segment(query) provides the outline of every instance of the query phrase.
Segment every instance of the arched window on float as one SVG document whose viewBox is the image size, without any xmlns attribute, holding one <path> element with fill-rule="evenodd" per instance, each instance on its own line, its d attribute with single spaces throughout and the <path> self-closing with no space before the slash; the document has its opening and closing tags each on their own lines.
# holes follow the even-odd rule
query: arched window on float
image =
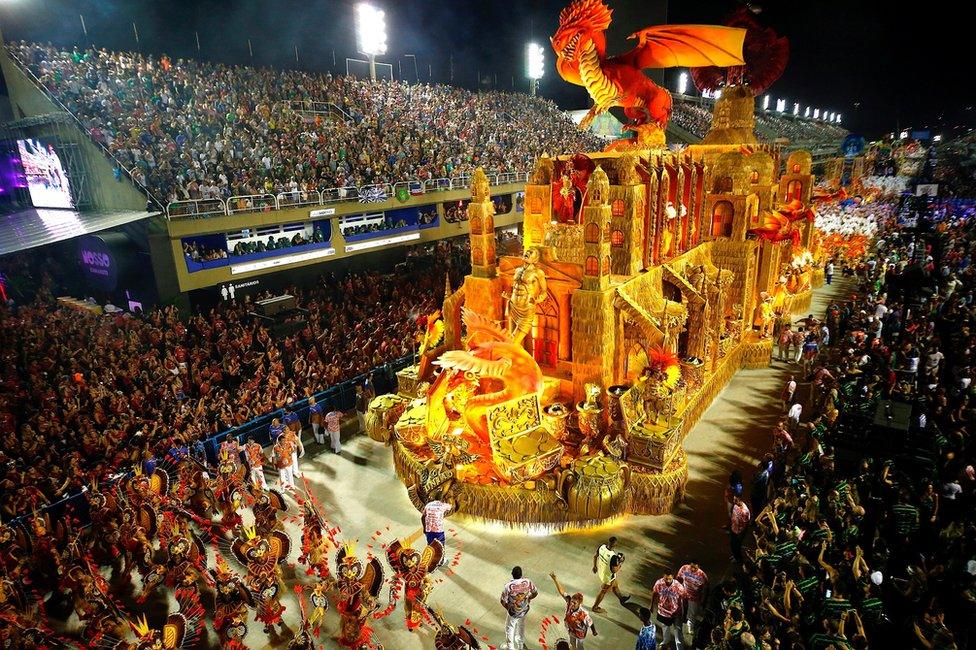
<svg viewBox="0 0 976 650">
<path fill-rule="evenodd" d="M 602 272 L 604 276 L 609 276 L 611 271 L 611 256 L 605 256 L 603 261 L 603 265 Z"/>
<path fill-rule="evenodd" d="M 586 224 L 585 231 L 585 243 L 599 243 L 600 231 L 598 224 L 591 222 Z"/>
<path fill-rule="evenodd" d="M 625 202 L 621 199 L 615 199 L 611 204 L 611 213 L 613 217 L 620 217 L 624 215 L 625 211 Z"/>
<path fill-rule="evenodd" d="M 616 247 L 620 247 L 624 245 L 624 235 L 622 230 L 613 230 L 611 234 L 611 245 Z"/>
<path fill-rule="evenodd" d="M 481 223 L 481 219 L 476 217 L 470 220 L 470 232 L 473 234 L 482 234 Z"/>
<path fill-rule="evenodd" d="M 536 196 L 531 199 L 529 208 L 531 213 L 537 214 L 541 213 L 543 208 L 543 203 L 540 197 Z"/>
<path fill-rule="evenodd" d="M 792 166 L 792 170 L 791 170 L 793 174 L 800 174 L 801 172 L 801 165 L 798 163 L 794 163 Z"/>
<path fill-rule="evenodd" d="M 599 272 L 599 262 L 596 256 L 588 256 L 585 261 L 585 274 L 589 276 L 597 276 Z"/>
<path fill-rule="evenodd" d="M 712 221 L 712 237 L 731 237 L 734 213 L 734 209 L 730 201 L 719 201 L 713 206 Z"/>
<path fill-rule="evenodd" d="M 752 170 L 750 174 L 749 183 L 754 185 L 759 183 L 759 172 L 756 170 Z"/>
</svg>

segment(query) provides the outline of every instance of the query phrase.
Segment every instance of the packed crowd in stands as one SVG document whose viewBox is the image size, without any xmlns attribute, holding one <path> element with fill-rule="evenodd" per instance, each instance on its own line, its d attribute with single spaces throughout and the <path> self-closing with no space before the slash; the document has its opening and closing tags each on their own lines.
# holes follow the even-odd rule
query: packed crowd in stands
<svg viewBox="0 0 976 650">
<path fill-rule="evenodd" d="M 706 623 L 699 635 L 700 648 L 803 648 L 815 650 L 879 647 L 964 648 L 976 638 L 976 448 L 972 441 L 972 408 L 976 274 L 971 263 L 976 241 L 968 220 L 924 234 L 898 227 L 890 201 L 887 211 L 873 215 L 881 229 L 874 252 L 847 270 L 853 277 L 851 297 L 832 303 L 821 318 L 807 317 L 797 323 L 798 336 L 781 335 L 779 356 L 789 362 L 804 361 L 782 393 L 784 417 L 774 429 L 768 455 L 758 464 L 748 487 L 739 472 L 732 473 L 726 493 L 735 577 L 715 587 L 706 611 Z M 894 411 L 905 403 L 912 413 L 898 423 Z"/>
<path fill-rule="evenodd" d="M 436 310 L 443 292 L 443 275 L 431 275 L 427 266 L 409 274 L 382 275 L 364 272 L 341 277 L 327 276 L 316 287 L 289 289 L 307 313 L 307 324 L 292 336 L 277 337 L 245 315 L 250 307 L 244 300 L 227 302 L 191 316 L 169 306 L 140 315 L 94 318 L 86 313 L 59 306 L 52 299 L 52 280 L 45 272 L 5 261 L 6 276 L 31 273 L 39 292 L 37 300 L 0 309 L 0 346 L 4 356 L 0 410 L 4 446 L 0 453 L 0 517 L 6 521 L 81 489 L 92 478 L 100 478 L 162 453 L 175 445 L 191 444 L 390 361 L 410 354 L 417 331 L 416 316 Z M 457 244 L 445 243 L 442 251 L 456 283 L 463 277 L 465 256 L 449 252 Z"/>
<path fill-rule="evenodd" d="M 97 142 L 105 146 L 132 175 L 164 203 L 178 200 L 310 191 L 318 189 L 458 176 L 482 165 L 487 172 L 528 171 L 539 155 L 600 149 L 598 139 L 580 131 L 552 102 L 523 94 L 493 92 L 475 93 L 450 86 L 367 80 L 292 70 L 260 69 L 89 48 L 68 50 L 40 44 L 20 42 L 7 44 L 9 52 L 74 114 Z M 330 103 L 341 109 L 340 118 L 306 114 L 290 104 L 306 100 Z"/>
<path fill-rule="evenodd" d="M 453 202 L 444 204 L 445 220 L 451 223 L 458 223 L 467 220 L 467 208 L 468 200 L 463 200 L 461 201 Z"/>
<path fill-rule="evenodd" d="M 408 225 L 407 221 L 403 219 L 392 219 L 386 214 L 382 220 L 358 225 L 351 225 L 344 223 L 339 224 L 343 236 L 357 235 L 385 231 L 404 227 Z"/>
<path fill-rule="evenodd" d="M 431 206 L 427 208 L 423 208 L 418 211 L 418 223 L 421 225 L 428 225 L 437 222 L 437 211 L 435 206 Z"/>
<path fill-rule="evenodd" d="M 817 120 L 795 119 L 759 111 L 756 115 L 757 136 L 762 140 L 770 140 L 780 138 L 788 139 L 792 143 L 823 143 L 840 142 L 847 134 L 847 130 L 837 124 Z"/>
<path fill-rule="evenodd" d="M 671 122 L 685 129 L 698 138 L 703 138 L 708 132 L 711 126 L 712 111 L 710 106 L 697 104 L 685 101 L 674 101 L 671 117 Z"/>
</svg>

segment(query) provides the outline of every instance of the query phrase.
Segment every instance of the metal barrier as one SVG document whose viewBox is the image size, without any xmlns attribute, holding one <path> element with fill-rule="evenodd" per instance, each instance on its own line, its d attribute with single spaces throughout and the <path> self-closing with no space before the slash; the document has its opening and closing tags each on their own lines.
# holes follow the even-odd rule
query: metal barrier
<svg viewBox="0 0 976 650">
<path fill-rule="evenodd" d="M 433 179 L 425 180 L 423 187 L 425 192 L 432 192 L 447 191 L 452 189 L 452 183 L 450 178 L 437 178 Z"/>
<path fill-rule="evenodd" d="M 223 215 L 227 215 L 227 207 L 226 202 L 221 199 L 193 199 L 170 202 L 166 207 L 166 215 L 168 219 L 177 218 L 204 218 L 210 216 Z"/>
<path fill-rule="evenodd" d="M 398 196 L 401 189 L 403 189 L 407 191 L 409 195 L 426 194 L 426 189 L 424 186 L 424 182 L 419 180 L 412 180 L 408 181 L 401 181 L 392 185 L 394 196 Z"/>
<path fill-rule="evenodd" d="M 383 200 L 388 200 L 393 198 L 393 186 L 389 184 L 370 184 L 358 188 L 358 194 L 360 198 L 370 196 L 374 194 L 374 192 L 385 195 L 386 199 Z"/>
<path fill-rule="evenodd" d="M 307 205 L 318 205 L 322 203 L 321 191 L 316 190 L 312 191 L 297 191 L 281 193 L 276 196 L 278 205 L 282 209 Z"/>
<path fill-rule="evenodd" d="M 337 188 L 329 188 L 319 191 L 322 198 L 322 204 L 326 204 L 340 202 L 358 200 L 359 196 L 359 188 L 355 186 L 345 186 Z"/>
<path fill-rule="evenodd" d="M 388 201 L 396 196 L 396 189 L 405 188 L 413 195 L 467 189 L 470 185 L 471 174 L 464 174 L 460 176 L 431 179 L 424 181 L 417 179 L 401 181 L 394 184 L 379 184 L 320 189 L 313 191 L 284 192 L 276 195 L 267 194 L 229 197 L 225 202 L 219 199 L 176 201 L 167 205 L 166 214 L 169 219 L 203 218 L 211 216 L 247 213 L 315 205 L 324 205 L 359 200 L 363 195 L 379 189 Z M 488 181 L 493 185 L 528 182 L 529 172 L 487 173 Z M 217 204 L 223 205 L 222 210 Z"/>
<path fill-rule="evenodd" d="M 231 436 L 237 437 L 243 444 L 249 436 L 264 446 L 271 445 L 270 426 L 272 419 L 282 417 L 284 409 L 277 409 L 237 427 L 218 433 L 186 450 L 185 453 L 199 458 L 201 450 L 207 463 L 216 465 L 221 443 Z M 355 407 L 356 388 L 363 380 L 379 371 L 389 371 L 394 373 L 414 363 L 416 358 L 413 354 L 379 366 L 368 373 L 358 375 L 326 390 L 314 394 L 317 403 L 321 404 L 325 411 L 332 410 L 349 411 Z M 81 491 L 65 497 L 39 509 L 43 513 L 49 514 L 52 521 L 68 513 L 76 523 L 74 525 L 84 527 L 90 524 L 89 506 L 86 497 L 89 488 L 83 487 Z M 300 418 L 302 422 L 308 422 L 308 398 L 291 404 L 291 408 Z M 101 483 L 101 490 L 109 489 L 113 482 L 129 476 L 133 473 L 129 471 Z M 11 526 L 20 524 L 25 526 L 30 515 L 25 514 L 3 523 Z M 150 463 L 157 464 L 160 460 L 154 459 Z"/>
<path fill-rule="evenodd" d="M 271 194 L 258 194 L 254 195 L 231 196 L 227 201 L 227 209 L 229 214 L 264 212 L 278 209 L 277 198 Z"/>
</svg>

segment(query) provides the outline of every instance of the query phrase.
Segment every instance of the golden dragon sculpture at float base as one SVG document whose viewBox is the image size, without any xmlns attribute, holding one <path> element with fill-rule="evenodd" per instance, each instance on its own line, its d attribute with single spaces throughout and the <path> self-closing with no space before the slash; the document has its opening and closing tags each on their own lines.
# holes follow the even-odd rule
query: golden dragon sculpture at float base
<svg viewBox="0 0 976 650">
<path fill-rule="evenodd" d="M 637 40 L 637 45 L 627 53 L 607 57 L 605 32 L 611 23 L 612 10 L 600 0 L 576 0 L 560 13 L 558 30 L 550 40 L 557 57 L 556 66 L 561 77 L 568 82 L 585 87 L 594 104 L 580 124 L 580 129 L 587 129 L 595 117 L 614 106 L 622 107 L 628 121 L 621 130 L 634 132 L 634 137 L 614 141 L 607 149 L 657 148 L 665 146 L 664 132 L 672 110 L 671 93 L 657 85 L 642 72 L 644 68 L 735 66 L 744 65 L 742 49 L 746 30 L 715 25 L 663 25 L 648 27 L 631 34 L 629 38 Z"/>
</svg>

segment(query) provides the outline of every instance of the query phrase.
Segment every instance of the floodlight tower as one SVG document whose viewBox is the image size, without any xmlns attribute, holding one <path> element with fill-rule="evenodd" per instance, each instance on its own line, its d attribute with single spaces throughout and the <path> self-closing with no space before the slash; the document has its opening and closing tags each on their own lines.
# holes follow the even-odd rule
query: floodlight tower
<svg viewBox="0 0 976 650">
<path fill-rule="evenodd" d="M 686 71 L 682 71 L 679 75 L 677 85 L 677 91 L 679 95 L 685 95 L 687 91 L 688 87 L 688 74 Z"/>
<path fill-rule="evenodd" d="M 375 57 L 387 53 L 387 37 L 385 19 L 385 12 L 367 3 L 360 3 L 356 7 L 357 44 L 359 51 L 367 56 L 370 64 L 370 74 L 371 80 L 376 81 Z"/>
<path fill-rule="evenodd" d="M 545 68 L 545 56 L 544 49 L 536 43 L 528 43 L 526 51 L 526 75 L 530 81 L 530 94 L 535 97 L 537 90 L 538 80 L 543 77 Z"/>
</svg>

